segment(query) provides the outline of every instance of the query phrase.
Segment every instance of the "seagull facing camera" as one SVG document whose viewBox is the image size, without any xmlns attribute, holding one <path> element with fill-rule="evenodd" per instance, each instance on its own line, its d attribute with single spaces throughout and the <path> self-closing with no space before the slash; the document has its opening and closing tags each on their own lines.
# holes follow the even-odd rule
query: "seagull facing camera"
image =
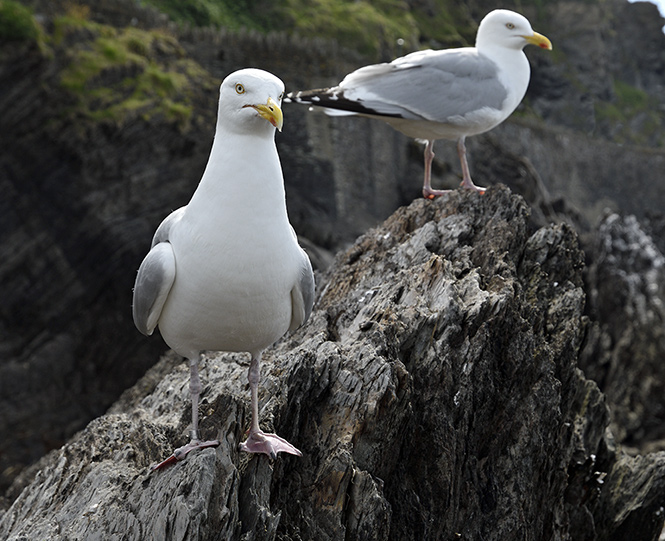
<svg viewBox="0 0 665 541">
<path fill-rule="evenodd" d="M 139 268 L 133 295 L 133 318 L 138 331 L 150 336 L 157 326 L 166 343 L 175 351 L 189 360 L 192 425 L 190 442 L 154 468 L 157 469 L 184 458 L 193 450 L 220 445 L 218 441 L 200 441 L 198 429 L 198 401 L 202 389 L 197 366 L 202 351 L 250 352 L 251 360 L 248 376 L 251 395 L 252 419 L 248 436 L 240 449 L 252 453 L 264 453 L 274 459 L 280 451 L 301 456 L 299 449 L 277 435 L 264 433 L 259 427 L 258 398 L 261 353 L 288 331 L 296 329 L 306 321 L 312 310 L 314 295 L 314 279 L 309 258 L 299 245 L 288 219 L 282 171 L 274 139 L 276 128 L 281 130 L 283 121 L 280 105 L 284 90 L 283 82 L 271 74 L 257 69 L 244 69 L 231 74 L 221 84 L 216 132 L 210 156 L 202 178 L 189 203 L 167 216 L 155 232 L 150 250 Z"/>
</svg>

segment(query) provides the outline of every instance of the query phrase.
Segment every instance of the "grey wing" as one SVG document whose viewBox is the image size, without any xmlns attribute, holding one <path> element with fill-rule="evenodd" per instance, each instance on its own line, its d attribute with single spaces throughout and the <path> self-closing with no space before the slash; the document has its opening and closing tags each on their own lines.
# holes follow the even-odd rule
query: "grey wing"
<svg viewBox="0 0 665 541">
<path fill-rule="evenodd" d="M 301 247 L 300 251 L 302 256 L 301 263 L 301 267 L 297 283 L 291 291 L 292 309 L 292 316 L 289 331 L 292 331 L 304 324 L 311 314 L 314 302 L 315 284 L 313 272 L 310 260 L 305 251 Z"/>
<path fill-rule="evenodd" d="M 498 79 L 498 68 L 495 63 L 472 48 L 438 51 L 420 51 L 398 59 L 388 64 L 379 64 L 362 68 L 348 75 L 336 89 L 339 95 L 348 100 L 360 101 L 366 109 L 373 110 L 382 115 L 418 120 L 445 122 L 452 117 L 461 116 L 486 107 L 500 109 L 508 91 Z"/>
<path fill-rule="evenodd" d="M 151 335 L 158 323 L 163 308 L 176 277 L 176 267 L 175 256 L 171 244 L 167 242 L 161 242 L 154 246 L 143 260 L 137 274 L 133 294 L 133 303 L 132 307 L 134 323 L 138 330 L 145 335 Z"/>
<path fill-rule="evenodd" d="M 164 305 L 175 279 L 176 269 L 175 256 L 171 245 L 168 241 L 171 229 L 180 221 L 186 207 L 182 207 L 165 218 L 155 232 L 151 245 L 151 249 L 140 265 L 134 286 L 132 307 L 134 323 L 138 330 L 145 335 L 151 335 L 156 327 Z"/>
</svg>

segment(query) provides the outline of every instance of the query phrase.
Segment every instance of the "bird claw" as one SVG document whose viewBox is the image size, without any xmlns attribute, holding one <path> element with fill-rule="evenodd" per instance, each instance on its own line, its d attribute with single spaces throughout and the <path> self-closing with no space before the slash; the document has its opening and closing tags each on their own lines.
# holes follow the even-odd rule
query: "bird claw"
<svg viewBox="0 0 665 541">
<path fill-rule="evenodd" d="M 468 180 L 464 179 L 460 184 L 460 187 L 466 189 L 478 192 L 482 195 L 484 195 L 487 189 L 488 188 L 477 186 L 469 179 Z"/>
<path fill-rule="evenodd" d="M 437 190 L 430 188 L 423 188 L 422 193 L 423 193 L 423 197 L 432 201 L 435 197 L 447 194 L 451 192 L 451 190 Z"/>
<path fill-rule="evenodd" d="M 156 465 L 151 467 L 151 471 L 155 471 L 159 469 L 163 469 L 179 461 L 185 460 L 188 454 L 195 449 L 201 449 L 209 447 L 217 447 L 221 443 L 217 440 L 202 441 L 197 440 L 191 441 L 186 445 L 175 450 L 172 455 L 163 461 Z"/>
<path fill-rule="evenodd" d="M 247 440 L 240 444 L 240 450 L 250 453 L 262 453 L 268 455 L 271 459 L 275 460 L 279 451 L 298 456 L 303 456 L 300 451 L 286 440 L 274 434 L 265 433 L 261 431 L 249 432 Z"/>
<path fill-rule="evenodd" d="M 152 472 L 161 469 L 163 469 L 170 465 L 174 463 L 178 460 L 174 453 L 166 459 L 159 463 L 155 465 L 151 466 L 150 471 Z"/>
</svg>

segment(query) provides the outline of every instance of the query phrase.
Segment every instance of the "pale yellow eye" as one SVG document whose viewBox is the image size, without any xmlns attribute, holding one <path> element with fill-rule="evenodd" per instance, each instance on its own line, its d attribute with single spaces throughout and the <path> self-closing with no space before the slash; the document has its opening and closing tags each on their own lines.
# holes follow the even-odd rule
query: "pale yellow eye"
<svg viewBox="0 0 665 541">
<path fill-rule="evenodd" d="M 239 94 L 243 94 L 245 93 L 245 89 L 243 85 L 239 83 L 235 85 L 235 89 L 238 95 Z"/>
<path fill-rule="evenodd" d="M 512 23 L 506 23 L 506 27 L 510 30 L 514 29 L 515 27 L 516 26 Z"/>
</svg>

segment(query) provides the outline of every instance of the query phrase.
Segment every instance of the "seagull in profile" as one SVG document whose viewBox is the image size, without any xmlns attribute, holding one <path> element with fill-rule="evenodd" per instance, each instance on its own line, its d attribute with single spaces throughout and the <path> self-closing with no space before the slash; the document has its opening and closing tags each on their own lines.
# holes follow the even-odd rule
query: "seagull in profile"
<svg viewBox="0 0 665 541">
<path fill-rule="evenodd" d="M 198 368 L 202 351 L 250 352 L 251 357 L 248 378 L 251 396 L 252 421 L 247 438 L 239 447 L 248 453 L 263 453 L 274 459 L 280 451 L 301 456 L 301 452 L 286 440 L 274 434 L 264 433 L 259 426 L 258 392 L 261 353 L 286 333 L 301 326 L 311 314 L 314 296 L 314 279 L 310 260 L 299 244 L 288 219 L 282 170 L 275 143 L 275 128 L 281 131 L 283 120 L 280 104 L 285 90 L 282 81 L 270 73 L 256 69 L 243 69 L 227 76 L 221 84 L 215 136 L 209 159 L 201 180 L 189 203 L 167 216 L 154 233 L 150 250 L 138 269 L 133 296 L 133 316 L 135 325 L 142 334 L 151 335 L 157 326 L 165 342 L 175 351 L 189 360 L 192 421 L 190 442 L 153 469 L 158 469 L 185 457 L 193 450 L 220 445 L 218 441 L 201 441 L 198 428 L 198 403 L 202 388 Z"/>
<path fill-rule="evenodd" d="M 457 148 L 462 170 L 462 187 L 482 192 L 486 189 L 473 184 L 467 163 L 465 141 L 466 137 L 483 133 L 499 125 L 516 109 L 526 92 L 530 77 L 530 65 L 522 49 L 529 43 L 551 51 L 552 45 L 548 38 L 533 31 L 529 22 L 524 16 L 509 10 L 497 9 L 484 16 L 478 28 L 475 47 L 417 51 L 390 62 L 366 66 L 348 74 L 336 87 L 288 93 L 286 100 L 323 108 L 331 116 L 356 115 L 383 120 L 402 133 L 425 143 L 423 196 L 430 199 L 448 192 L 431 188 L 431 165 L 434 157 L 433 146 L 437 139 L 457 140 Z"/>
</svg>

